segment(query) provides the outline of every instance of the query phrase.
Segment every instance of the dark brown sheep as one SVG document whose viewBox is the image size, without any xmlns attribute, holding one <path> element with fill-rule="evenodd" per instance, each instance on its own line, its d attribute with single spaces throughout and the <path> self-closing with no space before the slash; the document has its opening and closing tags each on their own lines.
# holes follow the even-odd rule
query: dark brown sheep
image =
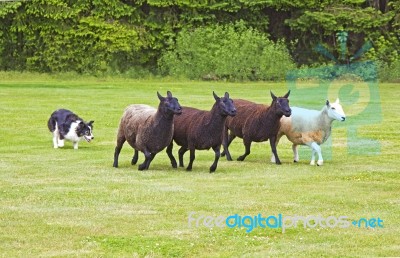
<svg viewBox="0 0 400 258">
<path fill-rule="evenodd" d="M 144 152 L 145 157 L 145 161 L 139 166 L 139 170 L 144 170 L 149 168 L 149 166 L 155 155 L 169 145 L 172 140 L 174 127 L 174 116 L 182 113 L 182 109 L 177 99 L 172 96 L 171 92 L 167 91 L 167 97 L 163 97 L 157 92 L 160 103 L 157 109 L 147 105 L 138 104 L 136 105 L 130 105 L 125 111 L 120 122 L 117 138 L 117 145 L 115 148 L 113 167 L 118 167 L 118 157 L 124 143 L 126 140 L 134 149 L 134 155 L 132 159 L 132 165 L 136 164 L 138 159 L 138 151 Z"/>
<path fill-rule="evenodd" d="M 276 151 L 275 143 L 280 124 L 280 120 L 283 115 L 287 116 L 287 117 L 291 115 L 291 111 L 288 98 L 290 91 L 282 97 L 276 97 L 271 91 L 272 102 L 270 106 L 255 103 L 245 100 L 235 100 L 235 104 L 237 109 L 237 116 L 227 118 L 224 134 L 224 140 L 223 142 L 224 150 L 221 154 L 222 156 L 226 155 L 228 161 L 232 159 L 228 148 L 233 139 L 237 136 L 243 139 L 243 142 L 245 146 L 245 153 L 236 160 L 243 161 L 246 156 L 250 154 L 250 146 L 253 141 L 260 142 L 270 140 L 271 149 L 275 157 L 276 164 L 281 164 Z M 230 132 L 228 136 L 228 128 Z"/>
<path fill-rule="evenodd" d="M 178 117 L 174 120 L 174 134 L 173 139 L 178 145 L 182 146 L 179 150 L 179 166 L 183 168 L 183 156 L 186 151 L 190 149 L 190 161 L 186 171 L 191 171 L 193 162 L 195 158 L 195 150 L 213 149 L 215 153 L 214 163 L 210 166 L 210 172 L 214 172 L 216 170 L 218 161 L 220 156 L 220 148 L 223 140 L 222 136 L 225 123 L 227 116 L 236 116 L 236 109 L 227 92 L 225 93 L 224 97 L 220 98 L 213 92 L 215 103 L 210 111 L 205 111 L 188 107 L 183 107 L 184 111 L 182 115 Z M 167 153 L 171 161 L 172 167 L 176 168 L 177 166 L 176 160 L 172 154 L 173 142 L 167 147 Z"/>
</svg>

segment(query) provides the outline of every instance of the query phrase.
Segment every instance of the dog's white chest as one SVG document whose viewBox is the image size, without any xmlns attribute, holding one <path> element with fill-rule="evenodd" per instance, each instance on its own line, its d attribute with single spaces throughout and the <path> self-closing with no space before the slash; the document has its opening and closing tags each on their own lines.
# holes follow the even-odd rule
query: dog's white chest
<svg viewBox="0 0 400 258">
<path fill-rule="evenodd" d="M 76 130 L 78 126 L 81 121 L 77 120 L 77 121 L 71 123 L 71 125 L 68 132 L 64 137 L 69 140 L 73 142 L 77 142 L 81 140 L 81 137 L 78 136 L 76 132 Z"/>
</svg>

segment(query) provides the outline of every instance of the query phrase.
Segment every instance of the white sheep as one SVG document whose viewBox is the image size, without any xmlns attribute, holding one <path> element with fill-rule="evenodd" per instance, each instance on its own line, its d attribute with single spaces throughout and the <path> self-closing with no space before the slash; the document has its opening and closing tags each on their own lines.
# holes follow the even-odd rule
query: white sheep
<svg viewBox="0 0 400 258">
<path fill-rule="evenodd" d="M 294 156 L 294 162 L 299 162 L 298 145 L 308 145 L 312 150 L 312 155 L 310 165 L 315 165 L 315 154 L 318 153 L 318 158 L 317 165 L 323 165 L 323 160 L 320 145 L 328 139 L 331 133 L 331 125 L 334 120 L 345 121 L 346 117 L 341 105 L 340 106 L 338 98 L 334 103 L 330 103 L 327 99 L 326 104 L 321 111 L 301 108 L 296 107 L 292 107 L 292 115 L 289 117 L 282 117 L 280 121 L 281 125 L 277 135 L 276 146 L 283 135 L 284 135 L 293 143 L 292 148 Z M 271 162 L 275 163 L 274 155 L 272 155 Z"/>
</svg>

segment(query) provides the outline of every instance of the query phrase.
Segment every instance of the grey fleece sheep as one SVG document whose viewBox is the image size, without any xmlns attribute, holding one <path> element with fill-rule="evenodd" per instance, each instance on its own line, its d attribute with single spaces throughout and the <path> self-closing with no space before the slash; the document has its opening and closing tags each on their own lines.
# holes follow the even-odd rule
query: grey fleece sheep
<svg viewBox="0 0 400 258">
<path fill-rule="evenodd" d="M 132 165 L 136 164 L 138 159 L 138 151 L 144 152 L 145 157 L 145 161 L 139 166 L 139 170 L 145 170 L 149 168 L 149 166 L 155 155 L 169 145 L 172 140 L 174 127 L 174 116 L 182 113 L 182 109 L 177 99 L 173 97 L 170 91 L 167 92 L 167 97 L 163 97 L 157 92 L 160 103 L 157 109 L 147 105 L 138 104 L 127 107 L 121 119 L 118 131 L 117 142 L 115 149 L 113 166 L 117 168 L 118 166 L 118 157 L 124 143 L 126 140 L 134 149 L 134 155 L 132 159 Z"/>
</svg>

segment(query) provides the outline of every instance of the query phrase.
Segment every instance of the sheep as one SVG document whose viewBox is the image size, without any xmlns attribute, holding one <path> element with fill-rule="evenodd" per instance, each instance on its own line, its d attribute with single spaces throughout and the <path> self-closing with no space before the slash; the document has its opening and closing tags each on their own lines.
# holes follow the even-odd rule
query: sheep
<svg viewBox="0 0 400 258">
<path fill-rule="evenodd" d="M 245 100 L 234 100 L 237 108 L 238 116 L 226 118 L 227 119 L 224 131 L 224 140 L 223 142 L 224 150 L 221 155 L 226 155 L 227 160 L 231 161 L 232 159 L 228 148 L 233 139 L 237 136 L 243 139 L 243 141 L 245 148 L 245 153 L 236 159 L 239 161 L 243 161 L 246 156 L 250 154 L 250 149 L 252 141 L 259 142 L 270 140 L 271 149 L 276 159 L 276 164 L 281 164 L 277 154 L 275 142 L 277 133 L 280 125 L 279 121 L 283 115 L 288 117 L 291 115 L 291 111 L 288 98 L 290 94 L 290 90 L 282 97 L 276 97 L 271 91 L 272 102 L 270 106 L 259 104 Z M 230 131 L 228 136 L 228 130 Z"/>
<path fill-rule="evenodd" d="M 236 109 L 232 101 L 229 97 L 228 91 L 227 93 L 226 91 L 224 97 L 220 98 L 213 92 L 215 103 L 210 111 L 205 111 L 194 108 L 184 107 L 185 112 L 174 120 L 174 127 L 175 125 L 173 140 L 181 147 L 178 152 L 179 156 L 179 166 L 183 168 L 183 156 L 186 151 L 190 149 L 190 160 L 186 170 L 191 172 L 194 159 L 195 159 L 195 150 L 213 149 L 215 153 L 215 158 L 213 163 L 210 168 L 210 174 L 216 170 L 218 161 L 220 156 L 220 147 L 222 143 L 222 137 L 223 129 L 227 116 L 236 116 Z M 167 153 L 171 161 L 172 168 L 177 168 L 177 162 L 172 154 L 173 144 L 172 140 L 170 144 L 167 148 Z"/>
<path fill-rule="evenodd" d="M 134 149 L 134 155 L 131 162 L 132 166 L 136 164 L 138 159 L 138 151 L 144 152 L 145 160 L 138 168 L 140 170 L 147 170 L 149 167 L 156 154 L 161 151 L 170 144 L 173 135 L 174 125 L 174 116 L 182 114 L 182 109 L 177 99 L 173 97 L 170 91 L 167 92 L 167 97 L 163 97 L 157 92 L 160 102 L 157 110 L 150 106 L 141 104 L 131 105 L 127 107 L 121 119 L 117 136 L 117 144 L 115 148 L 113 167 L 118 168 L 118 157 L 124 143 L 126 140 Z"/>
<path fill-rule="evenodd" d="M 318 153 L 318 158 L 317 165 L 319 166 L 323 165 L 323 160 L 320 145 L 324 143 L 329 137 L 331 133 L 331 125 L 334 120 L 345 121 L 346 117 L 338 98 L 334 103 L 330 103 L 328 99 L 321 111 L 294 107 L 292 109 L 292 117 L 281 117 L 281 126 L 277 135 L 276 142 L 276 146 L 279 142 L 280 138 L 284 135 L 293 143 L 292 148 L 294 156 L 294 162 L 299 162 L 298 145 L 308 145 L 312 150 L 312 155 L 310 165 L 315 165 L 315 154 Z M 273 155 L 270 161 L 275 162 Z"/>
</svg>

